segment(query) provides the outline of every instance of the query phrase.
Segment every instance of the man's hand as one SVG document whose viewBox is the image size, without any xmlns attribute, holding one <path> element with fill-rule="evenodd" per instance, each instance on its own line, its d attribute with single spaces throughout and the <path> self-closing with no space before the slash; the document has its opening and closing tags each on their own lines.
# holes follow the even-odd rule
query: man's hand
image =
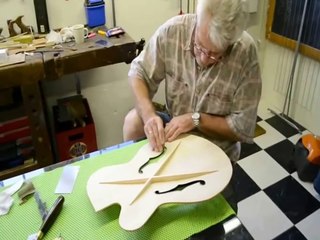
<svg viewBox="0 0 320 240">
<path fill-rule="evenodd" d="M 192 120 L 192 113 L 189 113 L 175 117 L 172 118 L 170 122 L 166 124 L 165 131 L 165 139 L 170 142 L 176 139 L 180 134 L 185 133 L 191 131 L 194 127 Z"/>
<path fill-rule="evenodd" d="M 160 152 L 164 149 L 163 148 L 165 141 L 165 135 L 163 126 L 163 122 L 161 118 L 159 116 L 155 115 L 155 116 L 150 118 L 145 122 L 144 127 L 144 131 L 148 139 L 151 146 L 154 151 Z"/>
</svg>

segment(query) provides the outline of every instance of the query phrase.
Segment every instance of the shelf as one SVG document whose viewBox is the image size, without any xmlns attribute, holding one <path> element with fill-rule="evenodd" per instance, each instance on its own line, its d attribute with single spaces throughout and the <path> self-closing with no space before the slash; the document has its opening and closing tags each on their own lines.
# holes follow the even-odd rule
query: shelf
<svg viewBox="0 0 320 240">
<path fill-rule="evenodd" d="M 0 172 L 0 180 L 2 180 L 19 175 L 30 171 L 35 170 L 39 168 L 37 162 L 32 162 L 34 163 L 27 163 L 23 165 L 22 165 L 12 168 L 1 171 Z"/>
</svg>

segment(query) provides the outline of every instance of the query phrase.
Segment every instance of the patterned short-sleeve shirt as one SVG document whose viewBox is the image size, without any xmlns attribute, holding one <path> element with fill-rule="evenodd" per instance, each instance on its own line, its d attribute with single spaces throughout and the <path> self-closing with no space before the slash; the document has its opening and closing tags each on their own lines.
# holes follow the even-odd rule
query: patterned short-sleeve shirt
<svg viewBox="0 0 320 240">
<path fill-rule="evenodd" d="M 225 117 L 229 126 L 238 137 L 244 142 L 251 142 L 254 134 L 258 105 L 261 93 L 261 77 L 256 48 L 254 41 L 250 35 L 246 32 L 227 50 L 222 59 L 216 64 L 206 68 L 199 67 L 193 54 L 193 36 L 196 23 L 196 15 L 192 14 L 180 15 L 169 20 L 158 29 L 139 56 L 132 62 L 128 77 L 137 76 L 145 80 L 149 89 L 152 98 L 155 94 L 161 82 L 165 80 L 165 95 L 167 108 L 172 117 L 197 111 L 203 113 Z M 222 148 L 228 155 L 232 161 L 236 161 L 240 153 L 239 143 L 230 141 L 220 136 L 207 136 L 199 131 L 195 131 L 196 134 L 204 136 Z"/>
</svg>

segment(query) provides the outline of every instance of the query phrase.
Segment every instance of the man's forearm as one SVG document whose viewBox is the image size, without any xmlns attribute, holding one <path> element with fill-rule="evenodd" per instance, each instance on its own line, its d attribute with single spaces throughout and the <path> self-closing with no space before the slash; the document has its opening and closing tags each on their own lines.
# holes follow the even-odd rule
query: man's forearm
<svg viewBox="0 0 320 240">
<path fill-rule="evenodd" d="M 144 123 L 145 122 L 146 122 L 149 117 L 155 114 L 154 106 L 153 106 L 147 86 L 143 79 L 137 78 L 138 77 L 134 77 L 130 79 L 131 88 L 132 87 L 135 98 L 135 105 L 138 112 Z"/>
<path fill-rule="evenodd" d="M 237 136 L 232 130 L 229 126 L 224 116 L 216 116 L 208 114 L 202 113 L 201 112 L 201 117 L 199 130 L 209 136 L 216 135 L 214 136 L 218 135 L 222 137 L 220 138 L 224 138 L 235 141 L 239 141 L 240 140 Z"/>
</svg>

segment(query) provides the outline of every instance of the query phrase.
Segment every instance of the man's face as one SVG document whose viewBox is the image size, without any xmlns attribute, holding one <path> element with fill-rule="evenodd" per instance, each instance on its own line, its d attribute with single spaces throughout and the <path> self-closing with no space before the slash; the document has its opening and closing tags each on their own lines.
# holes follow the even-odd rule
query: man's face
<svg viewBox="0 0 320 240">
<path fill-rule="evenodd" d="M 217 63 L 220 59 L 223 53 L 219 52 L 215 46 L 211 41 L 209 37 L 209 33 L 208 32 L 209 28 L 207 23 L 205 23 L 201 25 L 197 25 L 195 32 L 194 41 L 194 52 L 196 59 L 197 63 L 202 67 L 207 67 Z"/>
</svg>

